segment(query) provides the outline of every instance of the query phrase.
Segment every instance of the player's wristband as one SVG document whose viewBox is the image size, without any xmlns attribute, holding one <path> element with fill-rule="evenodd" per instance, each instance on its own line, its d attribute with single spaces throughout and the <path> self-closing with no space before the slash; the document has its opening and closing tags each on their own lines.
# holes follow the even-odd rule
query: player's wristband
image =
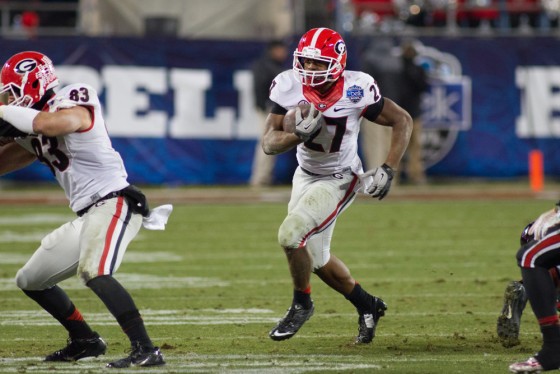
<svg viewBox="0 0 560 374">
<path fill-rule="evenodd" d="M 390 180 L 392 180 L 394 176 L 394 172 L 395 173 L 394 169 L 390 167 L 390 166 L 385 163 L 380 167 L 388 174 Z"/>
<path fill-rule="evenodd" d="M 34 109 L 22 107 L 14 106 L 4 105 L 0 107 L 0 117 L 6 121 L 19 130 L 27 134 L 34 134 L 33 125 L 33 120 L 40 112 Z"/>
</svg>

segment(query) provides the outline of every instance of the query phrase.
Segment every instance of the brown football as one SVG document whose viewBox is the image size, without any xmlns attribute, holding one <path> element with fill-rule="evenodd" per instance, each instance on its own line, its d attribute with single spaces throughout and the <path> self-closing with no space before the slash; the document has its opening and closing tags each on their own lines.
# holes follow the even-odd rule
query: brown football
<svg viewBox="0 0 560 374">
<path fill-rule="evenodd" d="M 286 132 L 290 133 L 294 133 L 295 131 L 295 116 L 296 108 L 294 107 L 287 112 L 283 120 L 283 130 Z M 297 105 L 301 108 L 302 113 L 302 117 L 306 117 L 309 113 L 310 108 L 310 104 L 301 104 Z"/>
</svg>

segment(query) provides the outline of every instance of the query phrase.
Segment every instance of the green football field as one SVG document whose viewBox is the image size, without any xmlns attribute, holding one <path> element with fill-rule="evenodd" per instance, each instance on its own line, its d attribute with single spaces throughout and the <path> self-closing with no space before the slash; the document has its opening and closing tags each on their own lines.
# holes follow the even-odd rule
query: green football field
<svg viewBox="0 0 560 374">
<path fill-rule="evenodd" d="M 165 231 L 142 231 L 131 245 L 116 276 L 133 295 L 155 343 L 161 347 L 168 364 L 159 368 L 118 370 L 122 373 L 423 373 L 506 373 L 510 362 L 527 358 L 540 348 L 540 336 L 535 319 L 529 306 L 522 318 L 521 346 L 505 349 L 496 338 L 495 324 L 502 305 L 503 290 L 510 280 L 520 278 L 515 259 L 521 229 L 541 212 L 553 206 L 553 200 L 522 197 L 404 198 L 398 195 L 380 201 L 360 198 L 338 219 L 331 251 L 342 259 L 365 289 L 386 301 L 389 307 L 379 324 L 374 342 L 366 346 L 353 345 L 353 339 L 357 331 L 357 315 L 351 304 L 313 276 L 312 293 L 316 313 L 292 339 L 281 342 L 270 341 L 267 334 L 290 305 L 292 292 L 291 282 L 284 254 L 277 244 L 277 229 L 284 217 L 286 204 L 282 197 L 253 203 L 226 200 L 228 189 L 215 194 L 225 197 L 221 202 L 201 199 L 189 202 L 174 200 L 175 209 Z M 84 316 L 109 344 L 107 355 L 70 364 L 42 363 L 43 356 L 65 345 L 67 336 L 64 330 L 15 286 L 13 279 L 20 266 L 28 259 L 44 235 L 74 217 L 65 204 L 3 204 L 0 214 L 0 373 L 86 373 L 107 372 L 103 365 L 110 360 L 125 355 L 129 342 L 103 304 L 76 277 L 61 283 Z"/>
</svg>

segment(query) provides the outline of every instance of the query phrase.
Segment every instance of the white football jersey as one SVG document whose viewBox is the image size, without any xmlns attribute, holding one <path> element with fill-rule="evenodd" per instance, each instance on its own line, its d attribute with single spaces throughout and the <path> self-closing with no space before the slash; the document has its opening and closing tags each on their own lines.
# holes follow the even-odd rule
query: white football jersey
<svg viewBox="0 0 560 374">
<path fill-rule="evenodd" d="M 85 130 L 56 137 L 49 137 L 41 135 L 31 136 L 17 140 L 20 145 L 37 156 L 38 160 L 47 165 L 65 192 L 66 196 L 70 202 L 71 209 L 76 212 L 90 205 L 109 193 L 120 190 L 128 186 L 127 173 L 120 155 L 113 148 L 105 126 L 100 102 L 96 92 L 90 85 L 77 83 L 64 87 L 48 102 L 49 112 L 55 112 L 61 109 L 69 108 L 79 105 L 90 109 L 92 116 L 91 126 Z"/>
<path fill-rule="evenodd" d="M 361 117 L 368 106 L 380 102 L 381 96 L 375 80 L 368 74 L 356 71 L 346 71 L 340 79 L 344 81 L 340 97 L 336 97 L 336 102 L 325 104 L 320 101 L 321 97 L 314 98 L 314 104 L 323 114 L 325 123 L 317 136 L 313 140 L 297 145 L 297 159 L 300 166 L 310 172 L 323 175 L 337 173 L 349 168 L 356 173 L 362 173 L 362 165 L 358 155 L 358 136 L 360 128 Z M 287 110 L 294 108 L 299 104 L 309 102 L 304 95 L 303 87 L 299 78 L 292 70 L 287 70 L 278 75 L 271 86 L 270 99 Z"/>
</svg>

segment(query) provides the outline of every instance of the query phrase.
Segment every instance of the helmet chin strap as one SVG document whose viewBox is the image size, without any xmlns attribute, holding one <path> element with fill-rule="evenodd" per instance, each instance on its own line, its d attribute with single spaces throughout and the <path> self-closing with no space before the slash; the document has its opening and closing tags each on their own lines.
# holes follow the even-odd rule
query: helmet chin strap
<svg viewBox="0 0 560 374">
<path fill-rule="evenodd" d="M 48 101 L 55 95 L 54 89 L 49 89 L 42 97 L 38 102 L 33 105 L 32 106 L 31 108 L 39 111 L 43 109 Z"/>
</svg>

